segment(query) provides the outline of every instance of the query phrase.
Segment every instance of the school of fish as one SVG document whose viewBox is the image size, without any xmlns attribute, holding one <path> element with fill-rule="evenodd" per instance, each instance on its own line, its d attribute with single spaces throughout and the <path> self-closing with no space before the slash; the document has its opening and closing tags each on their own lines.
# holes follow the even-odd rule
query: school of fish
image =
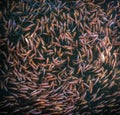
<svg viewBox="0 0 120 115">
<path fill-rule="evenodd" d="M 108 114 L 120 114 L 120 30 L 120 0 L 111 0 L 110 2 L 106 2 L 106 0 L 2 0 L 0 3 L 1 8 L 0 9 L 0 114 L 3 115 L 65 115 L 77 115 Z"/>
</svg>

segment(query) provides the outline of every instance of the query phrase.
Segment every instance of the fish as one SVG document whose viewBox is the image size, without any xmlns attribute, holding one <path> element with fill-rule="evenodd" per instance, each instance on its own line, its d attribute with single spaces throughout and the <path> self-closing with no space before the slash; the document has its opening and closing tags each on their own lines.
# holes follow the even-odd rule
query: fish
<svg viewBox="0 0 120 115">
<path fill-rule="evenodd" d="M 90 95 L 92 93 L 93 89 L 93 84 L 91 80 L 90 79 L 89 85 Z"/>
</svg>

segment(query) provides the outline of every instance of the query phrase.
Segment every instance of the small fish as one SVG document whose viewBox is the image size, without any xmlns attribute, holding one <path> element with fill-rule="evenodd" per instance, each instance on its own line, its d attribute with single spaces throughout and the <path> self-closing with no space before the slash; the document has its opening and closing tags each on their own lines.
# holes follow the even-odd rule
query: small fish
<svg viewBox="0 0 120 115">
<path fill-rule="evenodd" d="M 91 80 L 90 79 L 89 85 L 90 95 L 92 93 L 93 89 L 93 84 Z"/>
<path fill-rule="evenodd" d="M 105 61 L 105 57 L 103 52 L 101 52 L 100 55 L 100 60 L 103 64 Z"/>
</svg>

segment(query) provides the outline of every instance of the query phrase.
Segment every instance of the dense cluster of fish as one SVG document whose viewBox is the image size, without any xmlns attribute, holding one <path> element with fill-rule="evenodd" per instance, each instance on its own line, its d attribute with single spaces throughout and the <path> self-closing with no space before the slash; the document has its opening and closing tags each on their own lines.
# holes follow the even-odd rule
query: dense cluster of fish
<svg viewBox="0 0 120 115">
<path fill-rule="evenodd" d="M 108 113 L 120 114 L 120 57 L 120 7 L 120 2 L 112 0 L 111 2 L 107 3 L 103 0 L 96 3 L 94 0 L 68 0 L 64 1 L 58 0 L 11 0 L 13 1 L 4 0 L 0 2 L 1 6 L 0 17 L 0 67 L 0 114 L 4 114 L 37 115 L 76 115 L 83 114 L 81 115 Z"/>
</svg>

